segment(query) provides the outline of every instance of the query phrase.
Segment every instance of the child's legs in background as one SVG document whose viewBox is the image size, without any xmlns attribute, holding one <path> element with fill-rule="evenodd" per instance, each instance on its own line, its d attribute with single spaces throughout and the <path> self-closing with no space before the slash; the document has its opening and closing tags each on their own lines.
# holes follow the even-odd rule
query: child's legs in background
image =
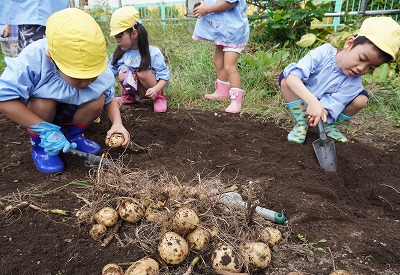
<svg viewBox="0 0 400 275">
<path fill-rule="evenodd" d="M 38 40 L 43 39 L 45 36 L 46 27 L 41 25 L 34 25 L 27 24 L 23 25 L 18 25 L 18 53 L 19 53 L 27 46 L 31 43 Z"/>
<path fill-rule="evenodd" d="M 236 113 L 240 111 L 242 106 L 242 98 L 244 94 L 244 90 L 240 89 L 240 76 L 237 70 L 237 64 L 240 54 L 245 48 L 234 48 L 217 45 L 215 47 L 214 59 L 214 63 L 216 70 L 217 76 L 217 80 L 215 83 L 216 91 L 212 94 L 208 94 L 204 96 L 207 99 L 219 100 L 223 100 L 229 96 L 231 100 L 231 104 L 225 109 L 225 112 L 232 113 Z"/>
<path fill-rule="evenodd" d="M 210 100 L 223 100 L 227 99 L 229 95 L 229 91 L 231 87 L 229 82 L 228 81 L 228 77 L 224 69 L 224 56 L 223 47 L 221 46 L 216 45 L 215 47 L 214 60 L 214 65 L 216 69 L 217 78 L 215 82 L 214 83 L 215 87 L 215 91 L 213 93 L 204 95 L 204 98 Z"/>
<path fill-rule="evenodd" d="M 237 69 L 237 64 L 240 54 L 245 48 L 238 48 L 224 47 L 223 51 L 224 53 L 224 71 L 227 76 L 230 86 L 229 95 L 231 100 L 231 104 L 225 109 L 225 112 L 232 113 L 237 113 L 241 110 L 242 106 L 242 99 L 244 95 L 244 91 L 241 87 L 240 76 Z"/>
<path fill-rule="evenodd" d="M 224 51 L 223 54 L 224 57 L 223 62 L 224 72 L 227 77 L 228 81 L 229 81 L 232 88 L 240 88 L 240 76 L 237 70 L 237 62 L 240 55 L 239 53 L 230 51 Z"/>
<path fill-rule="evenodd" d="M 216 69 L 217 77 L 220 80 L 226 82 L 230 82 L 231 87 L 240 88 L 240 78 L 239 74 L 237 70 L 237 62 L 240 55 L 240 49 L 239 52 L 231 51 L 232 48 L 228 48 L 220 45 L 216 45 L 215 47 L 214 60 L 214 64 Z"/>
<path fill-rule="evenodd" d="M 215 46 L 214 59 L 214 65 L 216 69 L 217 79 L 226 82 L 228 81 L 228 77 L 224 69 L 224 57 L 223 46 L 217 45 Z"/>
</svg>

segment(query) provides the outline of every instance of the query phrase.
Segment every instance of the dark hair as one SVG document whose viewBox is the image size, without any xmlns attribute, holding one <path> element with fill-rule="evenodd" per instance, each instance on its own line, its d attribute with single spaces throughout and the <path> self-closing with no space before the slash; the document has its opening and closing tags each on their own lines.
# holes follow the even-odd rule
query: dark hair
<svg viewBox="0 0 400 275">
<path fill-rule="evenodd" d="M 373 45 L 375 50 L 378 54 L 379 59 L 383 59 L 384 63 L 388 63 L 389 62 L 393 59 L 392 56 L 387 53 L 383 51 L 379 48 L 371 41 L 366 37 L 365 36 L 361 36 L 355 35 L 355 38 L 351 48 L 353 48 L 357 46 L 358 45 L 365 44 L 369 44 Z"/>
<path fill-rule="evenodd" d="M 138 45 L 139 51 L 141 58 L 140 67 L 139 65 L 138 71 L 143 70 L 145 70 L 149 68 L 151 64 L 151 60 L 149 48 L 148 34 L 147 31 L 142 24 L 138 23 L 134 25 L 134 27 L 138 32 Z M 122 58 L 124 52 L 121 48 L 117 46 L 112 56 L 112 64 L 113 66 L 117 65 L 118 60 Z M 130 35 L 132 34 L 134 28 L 130 28 L 124 31 Z"/>
</svg>

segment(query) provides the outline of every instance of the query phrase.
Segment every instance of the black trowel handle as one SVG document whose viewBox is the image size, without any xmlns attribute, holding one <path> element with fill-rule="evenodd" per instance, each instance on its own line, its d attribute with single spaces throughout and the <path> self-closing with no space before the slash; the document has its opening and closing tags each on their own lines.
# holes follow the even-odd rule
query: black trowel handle
<svg viewBox="0 0 400 275">
<path fill-rule="evenodd" d="M 327 137 L 323 126 L 323 122 L 322 119 L 320 119 L 317 126 L 319 134 L 319 138 L 324 141 L 328 138 Z"/>
<path fill-rule="evenodd" d="M 90 160 L 91 156 L 91 155 L 94 156 L 94 155 L 75 149 L 69 149 L 68 153 L 72 155 L 77 156 L 80 158 L 84 159 L 85 160 Z"/>
<path fill-rule="evenodd" d="M 81 158 L 85 160 L 85 166 L 90 167 L 98 166 L 102 161 L 104 163 L 108 165 L 114 164 L 109 159 L 103 158 L 100 156 L 95 155 L 90 153 L 83 152 L 79 150 L 75 149 L 70 149 L 68 152 L 68 153 Z"/>
</svg>

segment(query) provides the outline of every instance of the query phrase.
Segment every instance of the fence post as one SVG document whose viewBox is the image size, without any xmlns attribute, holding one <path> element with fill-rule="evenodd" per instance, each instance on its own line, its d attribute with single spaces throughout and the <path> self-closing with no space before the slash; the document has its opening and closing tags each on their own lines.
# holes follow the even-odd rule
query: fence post
<svg viewBox="0 0 400 275">
<path fill-rule="evenodd" d="M 335 8 L 334 10 L 335 14 L 337 12 L 341 12 L 342 6 L 342 1 L 340 0 L 336 0 Z M 333 20 L 334 31 L 336 32 L 338 27 L 340 24 L 340 22 L 341 18 L 339 17 L 334 17 Z"/>
<path fill-rule="evenodd" d="M 365 14 L 367 3 L 367 1 L 366 0 L 362 0 L 362 1 L 359 12 L 361 14 Z"/>
<path fill-rule="evenodd" d="M 161 9 L 161 20 L 164 21 L 166 17 L 166 7 L 165 3 L 161 3 L 160 7 Z"/>
</svg>

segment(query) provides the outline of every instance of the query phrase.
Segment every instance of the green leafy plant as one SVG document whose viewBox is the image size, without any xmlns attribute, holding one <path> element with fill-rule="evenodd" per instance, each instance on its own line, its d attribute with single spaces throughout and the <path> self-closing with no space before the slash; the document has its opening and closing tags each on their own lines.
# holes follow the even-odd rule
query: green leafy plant
<svg viewBox="0 0 400 275">
<path fill-rule="evenodd" d="M 397 77 L 396 70 L 396 63 L 386 63 L 374 70 L 373 74 L 368 74 L 363 77 L 363 80 L 368 83 L 376 82 L 382 84 L 384 84 L 390 81 L 392 81 Z"/>
<path fill-rule="evenodd" d="M 240 64 L 245 66 L 249 66 L 256 70 L 260 70 L 264 71 L 272 66 L 279 67 L 286 63 L 291 53 L 286 49 L 286 44 L 281 48 L 274 49 L 269 51 L 261 50 L 256 51 L 253 55 L 246 55 L 240 60 Z"/>
<path fill-rule="evenodd" d="M 311 24 L 314 19 L 323 20 L 325 11 L 328 11 L 331 5 L 329 2 L 315 4 L 311 1 L 293 0 L 279 0 L 277 1 L 270 2 L 263 4 L 268 6 L 263 7 L 262 2 L 258 3 L 259 11 L 249 16 L 249 20 L 252 24 L 253 40 L 261 43 L 266 42 L 282 43 L 288 41 L 294 42 L 300 39 L 300 37 L 307 33 L 317 33 L 318 29 L 311 29 Z M 265 10 L 265 14 L 259 12 Z"/>
<path fill-rule="evenodd" d="M 324 248 L 319 247 L 315 247 L 319 244 L 327 242 L 327 240 L 326 239 L 322 239 L 316 242 L 311 242 L 307 239 L 305 235 L 299 234 L 298 233 L 297 237 L 299 240 L 303 242 L 305 246 L 305 250 L 306 256 L 309 261 L 314 261 L 314 257 L 316 252 L 319 251 L 324 251 Z"/>
</svg>

